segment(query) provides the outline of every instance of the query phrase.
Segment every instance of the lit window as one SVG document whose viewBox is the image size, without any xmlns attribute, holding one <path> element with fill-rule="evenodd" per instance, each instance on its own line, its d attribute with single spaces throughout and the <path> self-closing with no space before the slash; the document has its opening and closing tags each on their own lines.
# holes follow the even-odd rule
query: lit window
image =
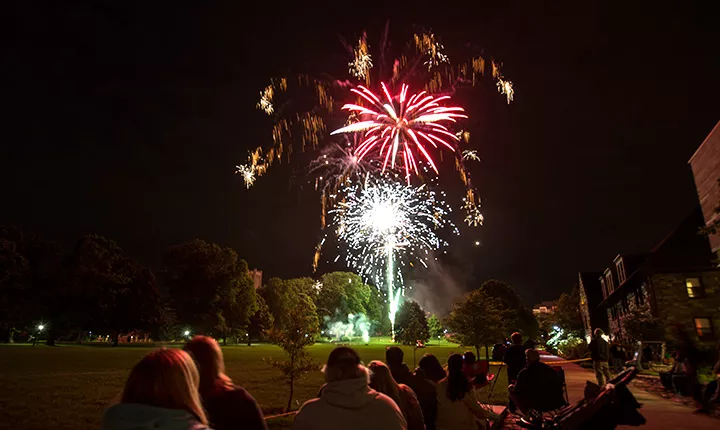
<svg viewBox="0 0 720 430">
<path fill-rule="evenodd" d="M 689 298 L 699 298 L 704 296 L 704 292 L 699 278 L 686 278 L 686 285 L 687 293 Z"/>
<path fill-rule="evenodd" d="M 712 336 L 713 332 L 712 322 L 710 318 L 695 318 L 694 321 L 697 334 L 699 338 L 704 338 Z"/>
<path fill-rule="evenodd" d="M 602 277 L 600 280 L 602 289 L 603 297 L 603 298 L 607 298 L 607 294 L 608 295 L 606 286 L 605 281 Z"/>
</svg>

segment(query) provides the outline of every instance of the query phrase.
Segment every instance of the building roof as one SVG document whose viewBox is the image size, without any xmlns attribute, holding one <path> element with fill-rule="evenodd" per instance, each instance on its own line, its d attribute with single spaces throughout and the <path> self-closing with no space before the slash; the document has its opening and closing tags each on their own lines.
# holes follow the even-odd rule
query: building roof
<svg viewBox="0 0 720 430">
<path fill-rule="evenodd" d="M 616 302 L 630 286 L 639 281 L 644 273 L 678 271 L 707 270 L 714 268 L 714 256 L 711 251 L 708 239 L 699 233 L 699 229 L 705 225 L 699 205 L 675 230 L 666 237 L 648 254 L 643 254 L 623 256 L 626 279 L 616 287 L 600 305 L 605 305 Z M 612 271 L 614 279 L 617 280 L 617 268 L 614 263 L 608 270 Z"/>
</svg>

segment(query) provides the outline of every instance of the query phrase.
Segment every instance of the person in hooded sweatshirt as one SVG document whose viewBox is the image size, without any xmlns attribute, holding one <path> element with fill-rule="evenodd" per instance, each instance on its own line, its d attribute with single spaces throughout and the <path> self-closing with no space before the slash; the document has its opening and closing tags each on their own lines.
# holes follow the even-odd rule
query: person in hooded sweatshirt
<svg viewBox="0 0 720 430">
<path fill-rule="evenodd" d="M 399 407 L 405 418 L 407 423 L 408 430 L 425 430 L 425 425 L 421 408 L 415 394 L 410 387 L 404 384 L 399 384 L 394 380 L 388 367 L 383 362 L 375 360 L 369 363 L 368 368 L 370 372 L 370 387 L 381 393 L 385 394 L 394 400 Z"/>
<path fill-rule="evenodd" d="M 407 430 L 406 420 L 396 403 L 389 397 L 370 388 L 368 371 L 362 364 L 356 351 L 347 347 L 338 347 L 330 353 L 324 371 L 326 382 L 319 397 L 305 402 L 296 415 L 292 426 L 292 430 L 333 430 L 337 429 L 350 430 L 380 429 L 387 430 Z"/>
<path fill-rule="evenodd" d="M 216 340 L 210 337 L 202 336 L 196 336 L 185 344 L 184 350 L 191 354 L 198 368 L 200 377 L 199 390 L 203 405 L 207 413 L 209 422 L 215 430 L 227 430 L 241 427 L 246 430 L 266 430 L 267 426 L 262 413 L 255 399 L 243 388 L 233 384 L 232 380 L 226 375 L 222 351 Z"/>
<path fill-rule="evenodd" d="M 199 374 L 195 364 L 188 353 L 177 349 L 161 349 L 148 354 L 132 369 L 123 391 L 120 403 L 105 410 L 101 430 L 209 430 L 207 418 L 202 407 L 198 391 L 199 381 Z"/>
</svg>

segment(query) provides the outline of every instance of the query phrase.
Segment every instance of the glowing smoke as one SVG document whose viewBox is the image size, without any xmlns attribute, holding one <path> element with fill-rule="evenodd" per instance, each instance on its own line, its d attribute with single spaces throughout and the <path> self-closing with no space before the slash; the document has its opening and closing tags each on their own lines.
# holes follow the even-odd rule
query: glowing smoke
<svg viewBox="0 0 720 430">
<path fill-rule="evenodd" d="M 363 314 L 347 314 L 347 322 L 341 321 L 332 321 L 328 316 L 324 317 L 326 327 L 325 334 L 327 335 L 336 341 L 350 340 L 357 337 L 361 337 L 364 343 L 368 343 L 370 339 L 370 332 L 371 324 L 367 317 Z"/>
</svg>

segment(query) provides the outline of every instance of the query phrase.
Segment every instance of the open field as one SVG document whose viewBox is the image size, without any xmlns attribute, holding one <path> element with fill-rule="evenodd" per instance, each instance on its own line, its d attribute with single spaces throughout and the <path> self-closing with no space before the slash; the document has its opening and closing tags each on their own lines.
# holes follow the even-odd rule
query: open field
<svg viewBox="0 0 720 430">
<path fill-rule="evenodd" d="M 119 396 L 130 369 L 141 357 L 154 348 L 130 346 L 113 348 L 105 345 L 94 346 L 62 345 L 57 347 L 18 345 L 0 346 L 0 429 L 11 429 L 37 430 L 50 428 L 59 429 L 73 429 L 98 428 L 103 409 Z M 257 399 L 266 415 L 280 412 L 287 401 L 287 386 L 275 380 L 280 373 L 264 362 L 263 358 L 283 359 L 283 350 L 271 345 L 224 347 L 227 374 L 238 384 L 246 388 Z M 298 407 L 306 400 L 315 396 L 324 379 L 319 370 L 301 381 L 296 389 L 294 408 Z M 365 363 L 375 359 L 384 360 L 385 343 L 374 343 L 367 346 L 361 345 L 354 346 Z M 465 350 L 457 345 L 443 344 L 417 350 L 417 360 L 425 353 L 433 353 L 444 363 L 450 353 Z M 310 350 L 317 363 L 324 363 L 334 344 L 316 344 Z M 507 400 L 505 370 L 499 376 L 495 398 L 500 401 Z M 413 367 L 413 352 L 411 347 L 404 347 L 407 365 Z M 287 424 L 281 420 L 270 420 L 271 427 L 284 428 Z"/>
</svg>

